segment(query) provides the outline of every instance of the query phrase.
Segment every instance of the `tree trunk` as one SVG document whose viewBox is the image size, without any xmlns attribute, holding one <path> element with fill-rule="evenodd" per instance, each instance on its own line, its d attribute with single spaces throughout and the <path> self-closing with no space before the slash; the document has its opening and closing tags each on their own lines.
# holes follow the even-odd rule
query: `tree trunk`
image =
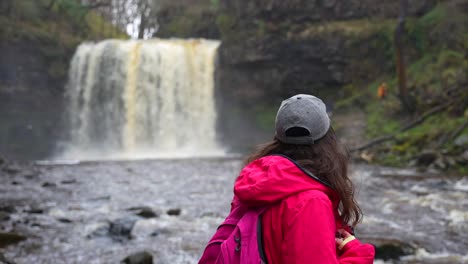
<svg viewBox="0 0 468 264">
<path fill-rule="evenodd" d="M 48 5 L 47 8 L 48 11 L 50 11 L 53 7 L 56 1 L 57 0 L 51 0 Z"/>
<path fill-rule="evenodd" d="M 147 1 L 145 0 L 140 0 L 138 5 L 138 9 L 140 14 L 140 22 L 138 30 L 138 39 L 144 39 L 145 29 L 147 28 L 148 20 L 148 16 L 147 12 L 149 7 Z"/>
<path fill-rule="evenodd" d="M 404 41 L 403 39 L 405 31 L 405 22 L 408 4 L 408 0 L 400 0 L 400 15 L 398 23 L 395 32 L 396 60 L 398 83 L 399 97 L 406 111 L 413 112 L 414 110 L 413 104 L 411 102 L 406 82 L 406 66 L 404 56 Z"/>
</svg>

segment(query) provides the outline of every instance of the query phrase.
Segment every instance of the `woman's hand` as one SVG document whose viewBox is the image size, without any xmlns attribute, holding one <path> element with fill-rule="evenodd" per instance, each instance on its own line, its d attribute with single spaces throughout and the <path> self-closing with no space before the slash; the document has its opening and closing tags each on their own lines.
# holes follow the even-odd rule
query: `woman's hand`
<svg viewBox="0 0 468 264">
<path fill-rule="evenodd" d="M 339 250 L 340 250 L 349 242 L 355 239 L 355 237 L 345 230 L 343 229 L 339 229 L 337 232 L 337 236 L 335 239 L 336 245 L 337 245 Z"/>
</svg>

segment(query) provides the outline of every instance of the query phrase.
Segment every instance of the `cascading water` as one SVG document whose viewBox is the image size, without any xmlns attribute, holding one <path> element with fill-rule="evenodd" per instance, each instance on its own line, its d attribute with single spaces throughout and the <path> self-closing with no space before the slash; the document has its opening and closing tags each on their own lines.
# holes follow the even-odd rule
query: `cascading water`
<svg viewBox="0 0 468 264">
<path fill-rule="evenodd" d="M 85 159 L 157 157 L 217 155 L 222 151 L 216 141 L 214 91 L 214 67 L 219 42 L 210 40 L 153 39 L 144 41 L 131 41 L 109 40 L 97 43 L 86 43 L 79 46 L 71 62 L 67 92 L 68 109 L 67 116 L 69 139 L 64 148 L 63 157 Z"/>
</svg>

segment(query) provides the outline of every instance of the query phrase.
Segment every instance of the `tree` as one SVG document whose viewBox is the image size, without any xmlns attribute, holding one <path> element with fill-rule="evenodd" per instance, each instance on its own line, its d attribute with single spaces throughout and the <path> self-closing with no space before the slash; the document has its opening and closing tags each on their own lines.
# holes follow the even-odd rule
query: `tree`
<svg viewBox="0 0 468 264">
<path fill-rule="evenodd" d="M 395 32 L 396 59 L 397 74 L 398 80 L 399 96 L 400 100 L 406 111 L 410 112 L 414 112 L 414 107 L 411 103 L 410 97 L 408 91 L 406 81 L 406 67 L 404 55 L 404 42 L 405 26 L 405 22 L 408 6 L 408 0 L 400 0 L 400 14 Z"/>
</svg>

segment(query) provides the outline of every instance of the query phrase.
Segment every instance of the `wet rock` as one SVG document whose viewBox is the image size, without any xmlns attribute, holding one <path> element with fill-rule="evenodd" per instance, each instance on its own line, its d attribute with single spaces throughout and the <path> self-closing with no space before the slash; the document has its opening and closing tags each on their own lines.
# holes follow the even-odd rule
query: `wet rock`
<svg viewBox="0 0 468 264">
<path fill-rule="evenodd" d="M 181 214 L 181 209 L 179 208 L 175 208 L 167 210 L 167 214 L 173 216 L 177 216 Z"/>
<path fill-rule="evenodd" d="M 26 239 L 26 237 L 15 233 L 1 233 L 0 231 L 0 248 L 1 248 L 14 244 L 18 243 Z"/>
<path fill-rule="evenodd" d="M 27 173 L 23 175 L 24 178 L 29 180 L 34 179 L 38 177 L 38 174 L 36 173 Z"/>
<path fill-rule="evenodd" d="M 417 156 L 415 161 L 417 166 L 427 166 L 434 162 L 437 158 L 437 154 L 435 152 L 429 151 L 431 152 L 424 152 Z"/>
<path fill-rule="evenodd" d="M 56 220 L 62 223 L 68 223 L 66 224 L 71 223 L 73 222 L 73 221 L 67 218 L 59 218 Z"/>
<path fill-rule="evenodd" d="M 3 204 L 5 205 L 0 205 L 0 211 L 6 212 L 9 213 L 14 213 L 16 211 L 14 206 L 9 204 Z"/>
<path fill-rule="evenodd" d="M 415 247 L 409 244 L 402 241 L 390 239 L 367 239 L 366 243 L 369 242 L 375 246 L 375 251 L 376 253 L 375 258 L 387 261 L 388 260 L 399 260 L 401 257 L 409 255 L 414 254 L 415 250 Z"/>
<path fill-rule="evenodd" d="M 45 188 L 53 188 L 57 187 L 57 184 L 56 183 L 46 182 L 41 185 L 41 186 Z"/>
<path fill-rule="evenodd" d="M 152 218 L 159 217 L 159 216 L 152 208 L 148 207 L 134 207 L 127 210 L 132 211 L 135 213 L 135 214 L 144 218 Z"/>
<path fill-rule="evenodd" d="M 118 240 L 127 239 L 131 239 L 131 232 L 135 224 L 136 220 L 135 218 L 119 218 L 110 223 L 109 232 L 109 234 L 113 239 Z"/>
<path fill-rule="evenodd" d="M 91 239 L 97 237 L 104 237 L 109 235 L 109 225 L 110 224 L 107 223 L 103 224 L 94 229 L 91 233 L 86 236 L 86 238 Z"/>
<path fill-rule="evenodd" d="M 141 251 L 143 252 L 138 252 L 130 255 L 123 260 L 122 261 L 121 263 L 126 264 L 153 264 L 153 255 L 147 251 Z"/>
<path fill-rule="evenodd" d="M 44 213 L 44 209 L 37 207 L 32 207 L 29 209 L 24 211 L 24 212 L 32 214 L 42 214 Z"/>
<path fill-rule="evenodd" d="M 73 184 L 78 182 L 74 179 L 70 179 L 72 180 L 64 180 L 59 183 L 66 185 L 67 184 Z"/>
<path fill-rule="evenodd" d="M 10 219 L 10 215 L 8 213 L 1 211 L 0 212 L 0 222 L 4 221 L 8 221 Z"/>
<path fill-rule="evenodd" d="M 20 168 L 13 165 L 7 165 L 9 166 L 5 166 L 2 170 L 4 172 L 8 174 L 14 175 L 18 173 L 19 171 L 20 173 Z"/>
</svg>

